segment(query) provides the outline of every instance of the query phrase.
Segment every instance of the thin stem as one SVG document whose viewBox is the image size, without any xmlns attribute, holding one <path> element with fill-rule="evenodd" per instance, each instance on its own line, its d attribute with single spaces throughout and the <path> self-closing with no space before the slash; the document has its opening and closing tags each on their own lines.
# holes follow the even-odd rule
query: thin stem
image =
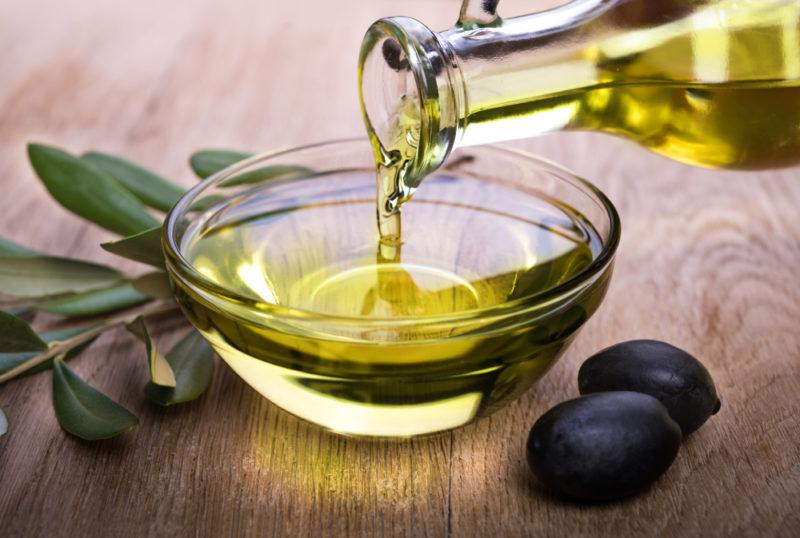
<svg viewBox="0 0 800 538">
<path fill-rule="evenodd" d="M 86 331 L 66 340 L 57 343 L 40 354 L 33 357 L 0 376 L 0 384 L 12 379 L 34 367 L 50 359 L 65 353 L 73 348 L 90 340 L 112 328 L 132 322 L 137 316 L 149 316 L 169 312 L 177 309 L 176 303 L 154 303 L 146 306 L 134 314 L 127 314 L 111 318 L 102 322 Z"/>
</svg>

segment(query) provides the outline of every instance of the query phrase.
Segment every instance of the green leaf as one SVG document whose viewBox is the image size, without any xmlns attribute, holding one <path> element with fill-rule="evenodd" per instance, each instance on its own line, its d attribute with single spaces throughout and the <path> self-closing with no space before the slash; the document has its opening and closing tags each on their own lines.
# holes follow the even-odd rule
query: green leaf
<svg viewBox="0 0 800 538">
<path fill-rule="evenodd" d="M 3 374 L 9 371 L 39 354 L 36 352 L 24 352 L 22 353 L 0 353 L 0 374 Z M 52 365 L 51 361 L 48 361 L 49 363 L 48 367 Z"/>
<path fill-rule="evenodd" d="M 132 283 L 135 289 L 142 294 L 148 297 L 158 299 L 171 299 L 174 297 L 169 280 L 165 272 L 157 271 L 140 276 L 133 280 Z"/>
<path fill-rule="evenodd" d="M 0 436 L 4 435 L 7 433 L 8 429 L 8 421 L 6 416 L 1 407 L 0 409 Z"/>
<path fill-rule="evenodd" d="M 39 335 L 43 340 L 49 344 L 55 342 L 63 342 L 73 337 L 83 333 L 97 325 L 92 323 L 91 325 L 63 328 L 44 332 Z"/>
<path fill-rule="evenodd" d="M 102 243 L 101 247 L 107 251 L 122 257 L 160 268 L 164 268 L 165 262 L 161 244 L 162 228 L 163 227 L 159 226 L 140 233 L 126 237 L 116 241 Z"/>
<path fill-rule="evenodd" d="M 209 149 L 210 150 L 201 150 L 192 154 L 190 158 L 190 166 L 198 177 L 204 179 L 217 172 L 235 163 L 252 156 L 252 154 L 237 151 Z"/>
<path fill-rule="evenodd" d="M 36 356 L 40 352 L 25 352 L 21 353 L 0 353 L 0 374 L 3 374 Z M 58 341 L 65 341 L 72 337 L 91 329 L 93 325 L 78 327 L 41 333 L 39 336 L 48 344 Z M 95 339 L 91 339 L 73 348 L 65 353 L 62 358 L 66 361 L 72 359 L 88 347 Z M 21 376 L 31 375 L 48 369 L 52 367 L 53 358 L 40 364 L 21 374 Z"/>
<path fill-rule="evenodd" d="M 112 285 L 122 280 L 123 276 L 115 269 L 102 265 L 69 258 L 40 256 L 38 257 L 0 257 L 0 293 L 22 297 L 43 297 L 66 293 L 76 293 Z"/>
<path fill-rule="evenodd" d="M 126 326 L 129 331 L 140 339 L 146 346 L 151 383 L 159 386 L 172 387 L 176 387 L 176 379 L 170 365 L 162 355 L 158 352 L 153 343 L 142 316 L 138 316 L 135 320 L 131 322 Z"/>
<path fill-rule="evenodd" d="M 272 179 L 298 177 L 307 176 L 315 172 L 307 167 L 292 165 L 271 165 L 235 175 L 219 183 L 220 187 L 229 187 L 256 183 Z"/>
<path fill-rule="evenodd" d="M 215 205 L 226 202 L 230 198 L 221 195 L 215 194 L 211 194 L 199 198 L 195 200 L 189 208 L 189 211 L 204 211 L 211 208 Z"/>
<path fill-rule="evenodd" d="M 37 252 L 7 240 L 0 238 L 0 256 L 37 256 L 41 254 Z"/>
<path fill-rule="evenodd" d="M 175 388 L 168 388 L 149 383 L 144 391 L 151 401 L 163 406 L 192 401 L 204 393 L 210 384 L 214 365 L 214 353 L 212 348 L 198 332 L 193 330 L 167 353 L 166 359 L 175 374 L 176 382 Z"/>
<path fill-rule="evenodd" d="M 126 409 L 89 385 L 67 367 L 62 359 L 58 358 L 53 362 L 53 402 L 57 419 L 62 428 L 69 433 L 85 440 L 99 440 L 114 437 L 138 425 L 138 419 Z"/>
<path fill-rule="evenodd" d="M 33 351 L 42 351 L 48 348 L 47 344 L 36 334 L 26 322 L 18 317 L 0 310 L 0 350 L 4 353 L 15 353 Z"/>
<path fill-rule="evenodd" d="M 21 305 L 19 306 L 6 307 L 6 312 L 20 317 L 28 314 L 33 311 L 33 305 Z"/>
<path fill-rule="evenodd" d="M 204 179 L 244 159 L 252 156 L 252 154 L 228 150 L 218 150 L 211 149 L 195 152 L 190 158 L 190 165 L 197 176 Z M 272 179 L 303 176 L 315 173 L 311 169 L 302 166 L 277 164 L 268 166 L 235 175 L 218 184 L 222 187 L 229 187 L 260 182 Z"/>
<path fill-rule="evenodd" d="M 113 155 L 97 152 L 89 152 L 81 156 L 82 160 L 104 171 L 115 179 L 147 206 L 166 212 L 170 210 L 173 206 L 184 193 L 185 189 L 158 175 L 134 163 Z"/>
<path fill-rule="evenodd" d="M 65 328 L 44 332 L 39 335 L 43 340 L 49 344 L 55 342 L 63 342 L 73 337 L 83 333 L 97 325 L 92 323 L 91 325 L 72 327 Z"/>
<path fill-rule="evenodd" d="M 64 296 L 36 305 L 37 310 L 69 317 L 86 316 L 91 316 L 113 312 L 132 307 L 150 300 L 150 296 L 140 293 L 133 282 L 124 282 L 112 286 Z"/>
<path fill-rule="evenodd" d="M 105 172 L 57 148 L 36 144 L 28 144 L 29 159 L 35 171 L 53 197 L 65 208 L 90 221 L 121 235 L 131 235 L 157 226 L 159 222 L 146 212 L 145 208 L 137 198 Z"/>
</svg>

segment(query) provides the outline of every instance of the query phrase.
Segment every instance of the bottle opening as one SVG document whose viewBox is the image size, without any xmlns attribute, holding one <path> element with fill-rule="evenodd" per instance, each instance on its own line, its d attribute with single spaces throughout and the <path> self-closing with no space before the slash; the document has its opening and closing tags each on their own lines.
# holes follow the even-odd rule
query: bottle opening
<svg viewBox="0 0 800 538">
<path fill-rule="evenodd" d="M 441 41 L 435 33 L 416 20 L 404 16 L 379 20 L 370 27 L 363 41 L 359 63 L 359 89 L 363 116 L 378 162 L 401 159 L 410 163 L 407 178 L 410 187 L 416 187 L 423 177 L 440 166 L 453 147 L 456 138 L 460 103 L 456 96 L 453 81 L 455 74 L 450 61 L 449 47 Z"/>
</svg>

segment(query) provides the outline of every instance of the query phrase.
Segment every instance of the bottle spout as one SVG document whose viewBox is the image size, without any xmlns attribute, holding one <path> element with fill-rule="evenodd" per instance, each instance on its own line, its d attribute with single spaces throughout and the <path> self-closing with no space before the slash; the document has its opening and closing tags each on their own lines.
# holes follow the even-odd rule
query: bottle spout
<svg viewBox="0 0 800 538">
<path fill-rule="evenodd" d="M 463 0 L 458 23 L 459 26 L 491 26 L 499 21 L 499 17 L 496 10 L 499 0 Z"/>
<path fill-rule="evenodd" d="M 419 21 L 406 17 L 389 17 L 375 22 L 368 30 L 363 40 L 359 60 L 359 88 L 362 115 L 378 161 L 406 161 L 408 167 L 404 173 L 406 186 L 415 189 L 424 176 L 438 168 L 452 149 L 463 125 L 465 100 L 464 86 L 456 60 L 448 43 Z"/>
</svg>

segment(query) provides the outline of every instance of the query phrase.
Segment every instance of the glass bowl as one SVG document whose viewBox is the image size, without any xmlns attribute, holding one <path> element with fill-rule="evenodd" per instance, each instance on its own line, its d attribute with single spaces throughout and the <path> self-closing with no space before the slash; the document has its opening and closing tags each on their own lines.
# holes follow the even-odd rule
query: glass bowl
<svg viewBox="0 0 800 538">
<path fill-rule="evenodd" d="M 595 187 L 560 166 L 517 150 L 490 146 L 463 148 L 453 153 L 445 168 L 425 179 L 414 198 L 404 206 L 402 254 L 379 243 L 375 223 L 375 177 L 373 152 L 367 140 L 347 139 L 262 154 L 236 164 L 206 179 L 187 193 L 166 217 L 164 244 L 168 270 L 178 302 L 192 324 L 206 337 L 225 362 L 250 386 L 288 412 L 333 431 L 348 435 L 406 437 L 453 429 L 494 411 L 523 393 L 551 367 L 599 305 L 608 286 L 620 232 L 619 216 L 610 201 Z M 569 227 L 579 220 L 591 254 L 580 263 L 557 264 L 545 256 L 578 232 Z M 548 282 L 533 289 L 524 283 Z"/>
</svg>

